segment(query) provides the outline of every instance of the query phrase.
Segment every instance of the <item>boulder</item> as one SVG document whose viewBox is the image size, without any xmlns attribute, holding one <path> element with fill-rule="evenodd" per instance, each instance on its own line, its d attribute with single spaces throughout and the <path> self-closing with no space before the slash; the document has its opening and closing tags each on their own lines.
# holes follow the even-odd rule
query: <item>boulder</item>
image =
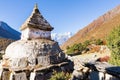
<svg viewBox="0 0 120 80">
<path fill-rule="evenodd" d="M 120 67 L 118 66 L 110 66 L 112 67 L 107 67 L 106 70 L 106 72 L 119 78 L 120 78 Z"/>
<path fill-rule="evenodd" d="M 90 76 L 90 80 L 99 80 L 99 72 L 95 71 L 92 71 L 89 76 Z"/>
</svg>

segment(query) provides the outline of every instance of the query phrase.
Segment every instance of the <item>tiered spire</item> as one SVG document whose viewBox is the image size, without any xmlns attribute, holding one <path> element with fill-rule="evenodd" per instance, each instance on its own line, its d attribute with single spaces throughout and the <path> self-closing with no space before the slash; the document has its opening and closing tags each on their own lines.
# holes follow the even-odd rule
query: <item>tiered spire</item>
<svg viewBox="0 0 120 80">
<path fill-rule="evenodd" d="M 48 21 L 44 19 L 44 18 L 39 11 L 38 6 L 39 5 L 35 4 L 33 11 L 31 15 L 32 16 L 29 16 L 27 20 L 25 22 L 20 28 L 20 30 L 23 30 L 27 28 L 27 27 L 31 28 L 29 27 L 34 28 L 36 28 L 42 30 L 48 31 L 52 31 L 53 30 L 53 26 L 52 28 L 51 25 L 47 22 Z"/>
</svg>

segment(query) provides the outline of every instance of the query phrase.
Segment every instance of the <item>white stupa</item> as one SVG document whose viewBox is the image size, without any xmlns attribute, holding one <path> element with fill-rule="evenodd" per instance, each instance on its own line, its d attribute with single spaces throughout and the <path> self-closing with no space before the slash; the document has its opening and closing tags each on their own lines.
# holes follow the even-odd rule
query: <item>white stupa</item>
<svg viewBox="0 0 120 80">
<path fill-rule="evenodd" d="M 24 68 L 32 66 L 40 65 L 43 66 L 48 66 L 48 65 L 62 62 L 65 58 L 65 56 L 64 54 L 59 47 L 58 43 L 53 40 L 51 40 L 51 32 L 53 29 L 49 23 L 44 18 L 39 11 L 38 7 L 36 4 L 35 6 L 32 13 L 25 22 L 20 28 L 20 29 L 22 32 L 21 36 L 21 40 L 16 41 L 10 44 L 6 49 L 3 62 L 3 65 L 6 66 L 13 68 Z"/>
</svg>

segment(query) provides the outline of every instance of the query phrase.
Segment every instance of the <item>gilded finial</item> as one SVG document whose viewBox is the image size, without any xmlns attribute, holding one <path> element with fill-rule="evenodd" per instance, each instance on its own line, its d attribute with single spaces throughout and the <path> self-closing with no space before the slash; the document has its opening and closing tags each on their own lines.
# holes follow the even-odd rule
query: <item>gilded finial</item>
<svg viewBox="0 0 120 80">
<path fill-rule="evenodd" d="M 37 2 L 34 7 L 35 9 L 39 9 L 38 8 Z"/>
</svg>

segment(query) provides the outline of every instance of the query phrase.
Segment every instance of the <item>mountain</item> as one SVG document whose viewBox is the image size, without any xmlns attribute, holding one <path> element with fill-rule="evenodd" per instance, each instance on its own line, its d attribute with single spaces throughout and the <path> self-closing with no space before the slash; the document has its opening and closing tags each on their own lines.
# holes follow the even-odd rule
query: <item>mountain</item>
<svg viewBox="0 0 120 80">
<path fill-rule="evenodd" d="M 20 39 L 20 33 L 17 31 L 13 29 L 8 25 L 4 22 L 2 21 L 0 21 L 0 38 L 5 38 L 9 39 L 16 40 Z"/>
<path fill-rule="evenodd" d="M 9 44 L 14 41 L 20 39 L 20 33 L 13 29 L 8 25 L 4 22 L 2 21 L 0 21 L 0 51 L 4 51 Z"/>
<path fill-rule="evenodd" d="M 61 46 L 62 49 L 66 49 L 67 46 L 70 46 L 76 43 L 84 42 L 84 41 L 92 39 L 103 39 L 103 41 L 106 37 L 113 29 L 114 28 L 119 25 L 120 25 L 120 5 L 119 5 L 113 9 L 109 11 L 103 15 L 99 17 L 91 23 L 82 29 L 80 30 L 73 36 L 69 39 L 62 45 Z"/>
<path fill-rule="evenodd" d="M 52 33 L 51 35 L 52 39 L 58 42 L 60 46 L 62 44 L 70 38 L 73 34 L 70 32 L 66 32 L 64 33 Z"/>
</svg>

